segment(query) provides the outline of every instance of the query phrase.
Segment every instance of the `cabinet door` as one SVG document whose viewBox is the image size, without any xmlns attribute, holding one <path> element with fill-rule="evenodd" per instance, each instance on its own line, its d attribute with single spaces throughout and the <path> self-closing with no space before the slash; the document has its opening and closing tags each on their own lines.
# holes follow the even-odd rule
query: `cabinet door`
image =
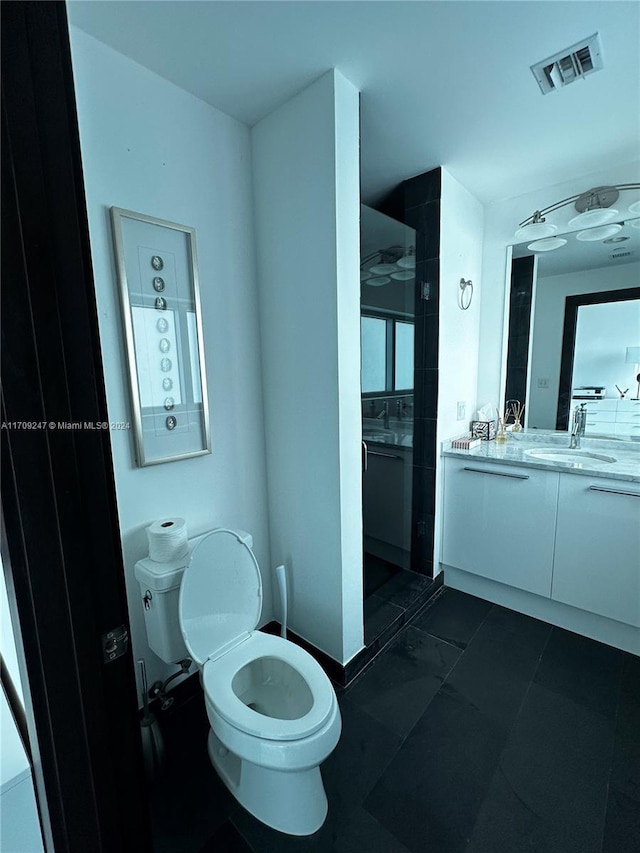
<svg viewBox="0 0 640 853">
<path fill-rule="evenodd" d="M 640 626 L 640 485 L 623 481 L 564 474 L 560 476 L 560 485 L 552 595 L 555 600 L 629 624 Z"/>
<path fill-rule="evenodd" d="M 369 445 L 367 457 L 368 462 L 363 481 L 363 523 L 365 535 L 394 546 L 408 552 L 411 545 L 411 519 L 412 451 L 391 446 Z"/>
<path fill-rule="evenodd" d="M 444 517 L 442 563 L 544 596 L 550 597 L 556 508 L 559 474 L 526 467 L 496 465 L 469 457 L 463 460 L 447 457 L 445 465 Z"/>
</svg>

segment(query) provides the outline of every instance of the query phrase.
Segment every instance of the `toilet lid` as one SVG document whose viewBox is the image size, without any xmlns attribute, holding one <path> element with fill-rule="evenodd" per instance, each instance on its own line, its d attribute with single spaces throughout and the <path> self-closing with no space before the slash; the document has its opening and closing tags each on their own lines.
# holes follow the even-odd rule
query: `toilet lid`
<svg viewBox="0 0 640 853">
<path fill-rule="evenodd" d="M 238 533 L 225 529 L 218 529 L 204 536 L 195 547 L 183 576 L 179 599 L 180 624 L 185 644 L 195 663 L 201 666 L 207 660 L 216 658 L 243 640 L 259 621 L 262 605 L 262 585 L 260 571 L 253 552 Z"/>
</svg>

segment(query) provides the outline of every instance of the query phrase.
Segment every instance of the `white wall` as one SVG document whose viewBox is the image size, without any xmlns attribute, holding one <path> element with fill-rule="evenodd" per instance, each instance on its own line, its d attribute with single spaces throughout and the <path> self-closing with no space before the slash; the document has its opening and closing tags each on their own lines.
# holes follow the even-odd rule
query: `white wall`
<svg viewBox="0 0 640 853">
<path fill-rule="evenodd" d="M 621 289 L 637 286 L 640 281 L 640 263 L 631 263 L 620 266 L 578 271 L 562 275 L 537 278 L 533 325 L 533 340 L 530 369 L 531 383 L 529 394 L 527 424 L 542 429 L 555 429 L 558 399 L 565 306 L 566 296 L 594 292 Z M 602 372 L 603 364 L 598 368 L 587 359 L 591 366 L 584 365 L 586 372 L 582 379 L 579 372 L 575 374 L 574 384 L 592 384 L 596 382 L 607 384 L 607 396 L 617 397 L 615 384 L 633 376 L 633 365 L 624 369 L 625 349 L 636 340 L 640 346 L 640 323 L 637 314 L 633 315 L 629 303 L 613 303 L 619 306 L 621 324 L 618 329 L 610 329 L 602 324 L 593 328 L 583 341 L 594 357 L 600 357 L 603 352 L 602 346 L 608 339 L 607 351 L 615 343 L 619 348 L 620 372 L 610 374 L 609 368 Z M 538 388 L 538 378 L 549 378 L 549 388 Z M 578 369 L 580 365 L 578 358 L 573 368 Z M 635 333 L 632 325 L 635 316 Z"/>
<path fill-rule="evenodd" d="M 484 289 L 484 277 L 482 271 L 482 255 L 484 220 L 484 207 L 446 169 L 442 168 L 440 243 L 440 276 L 437 443 L 467 431 L 477 405 L 476 393 L 479 369 L 478 356 L 480 321 L 480 305 Z M 460 278 L 472 279 L 474 291 L 469 310 L 462 310 L 459 305 Z M 440 554 L 440 513 L 442 502 L 438 497 L 436 506 L 434 554 Z M 438 465 L 436 476 L 436 495 L 440 497 L 442 486 L 442 466 Z M 457 420 L 457 402 L 463 402 L 465 406 L 465 418 Z"/>
<path fill-rule="evenodd" d="M 111 438 L 130 612 L 134 655 L 146 657 L 149 682 L 174 672 L 148 650 L 139 587 L 133 576 L 133 564 L 148 552 L 145 529 L 154 519 L 177 515 L 186 517 L 190 534 L 195 535 L 219 525 L 239 527 L 253 533 L 256 556 L 263 569 L 265 597 L 262 622 L 272 618 L 260 361 L 260 336 L 256 295 L 252 216 L 250 133 L 246 127 L 77 29 L 70 29 L 93 263 L 109 415 L 112 421 L 131 421 L 128 386 L 108 212 L 112 204 L 196 228 L 213 454 L 144 468 L 134 467 L 132 437 L 124 432 L 112 432 Z"/>
<path fill-rule="evenodd" d="M 519 223 L 538 209 L 593 187 L 640 181 L 640 160 L 594 173 L 575 177 L 562 184 L 545 187 L 532 193 L 499 201 L 487 206 L 485 213 L 485 230 L 482 265 L 483 273 L 483 289 L 480 324 L 480 347 L 478 355 L 479 370 L 477 395 L 480 402 L 490 402 L 497 407 L 503 392 L 503 366 L 506 356 L 503 347 L 503 332 L 507 270 L 506 248 L 515 242 L 514 233 Z M 573 206 L 569 205 L 546 216 L 547 222 L 558 225 L 560 233 L 570 230 L 566 223 L 575 213 Z M 620 196 L 619 209 L 624 210 L 624 196 Z"/>
<path fill-rule="evenodd" d="M 361 648 L 363 643 L 359 298 L 359 107 L 357 90 L 338 71 L 331 71 L 262 120 L 252 130 L 255 216 L 258 260 L 272 562 L 286 564 L 290 581 L 290 626 L 294 631 L 343 664 Z"/>
</svg>

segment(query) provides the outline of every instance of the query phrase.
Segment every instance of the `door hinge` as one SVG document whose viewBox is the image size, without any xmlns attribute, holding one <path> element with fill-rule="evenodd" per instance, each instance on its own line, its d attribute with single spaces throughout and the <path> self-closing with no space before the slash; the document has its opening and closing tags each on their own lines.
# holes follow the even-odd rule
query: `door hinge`
<svg viewBox="0 0 640 853">
<path fill-rule="evenodd" d="M 108 663 L 122 656 L 127 651 L 129 638 L 127 629 L 122 625 L 102 635 L 103 662 Z"/>
</svg>

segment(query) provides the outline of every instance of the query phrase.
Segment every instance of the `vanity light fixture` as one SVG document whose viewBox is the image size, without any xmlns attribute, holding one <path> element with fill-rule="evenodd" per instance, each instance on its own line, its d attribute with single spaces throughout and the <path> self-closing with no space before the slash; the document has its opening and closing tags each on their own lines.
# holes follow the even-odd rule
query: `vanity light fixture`
<svg viewBox="0 0 640 853">
<path fill-rule="evenodd" d="M 585 226 L 590 227 L 603 225 L 609 223 L 619 215 L 617 210 L 611 207 L 619 198 L 621 192 L 640 190 L 640 183 L 634 182 L 608 186 L 596 187 L 575 195 L 563 199 L 536 211 L 520 223 L 515 235 L 518 240 L 534 239 L 535 240 L 552 236 L 558 229 L 557 225 L 546 222 L 546 215 L 573 203 L 577 214 L 568 223 L 570 228 Z M 628 208 L 631 213 L 640 213 L 640 201 L 636 201 Z"/>
</svg>

